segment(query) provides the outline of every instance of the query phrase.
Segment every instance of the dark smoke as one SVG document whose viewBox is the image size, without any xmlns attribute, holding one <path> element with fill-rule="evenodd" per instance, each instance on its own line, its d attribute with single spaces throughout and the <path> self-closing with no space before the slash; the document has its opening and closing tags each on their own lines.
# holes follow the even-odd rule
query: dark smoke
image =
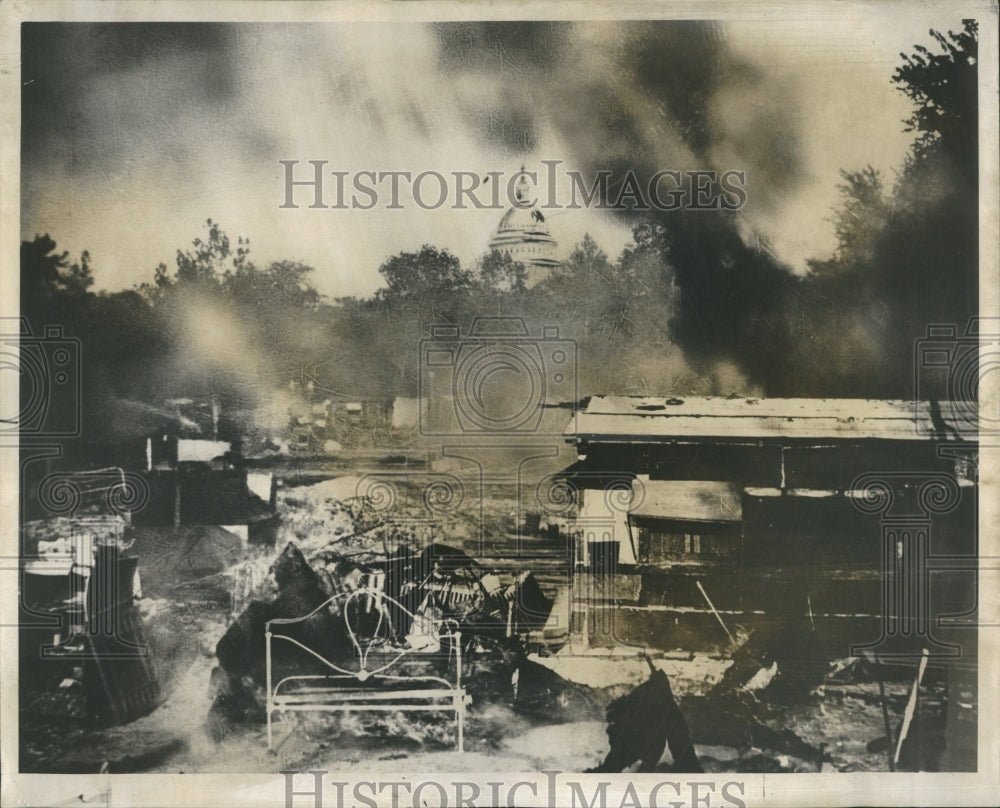
<svg viewBox="0 0 1000 808">
<path fill-rule="evenodd" d="M 145 109 L 133 111 L 133 117 L 122 124 L 154 132 L 165 128 L 183 105 L 202 105 L 207 108 L 222 104 L 233 96 L 238 80 L 238 68 L 233 56 L 234 28 L 204 23 L 146 23 L 122 24 L 26 23 L 22 27 L 22 154 L 27 178 L 41 161 L 61 161 L 74 170 L 120 168 L 133 146 L 120 134 L 109 138 L 106 119 L 112 107 L 95 105 L 94 93 L 104 79 L 133 75 L 143 68 L 152 68 L 146 80 L 150 94 Z M 164 91 L 162 77 L 172 75 L 171 60 L 182 61 L 186 66 L 184 83 Z M 176 92 L 176 98 L 157 99 L 157 92 Z"/>
<path fill-rule="evenodd" d="M 569 45 L 573 25 L 565 22 L 544 23 L 516 21 L 484 24 L 463 22 L 440 24 L 434 28 L 439 45 L 439 58 L 442 72 L 465 71 L 491 76 L 504 75 L 505 85 L 495 103 L 468 110 L 467 120 L 488 142 L 513 154 L 535 147 L 538 133 L 530 93 L 525 91 L 524 85 L 534 80 L 536 70 L 554 70 L 562 57 L 561 51 Z"/>
<path fill-rule="evenodd" d="M 629 170 L 645 183 L 658 169 L 732 169 L 715 163 L 715 154 L 740 154 L 753 165 L 746 166 L 756 202 L 778 198 L 798 181 L 800 161 L 794 132 L 789 130 L 794 97 L 764 99 L 768 92 L 761 71 L 732 54 L 718 25 L 695 21 L 658 23 L 640 22 L 598 27 L 566 24 L 531 27 L 499 26 L 488 23 L 437 26 L 442 64 L 501 77 L 509 115 L 485 136 L 505 146 L 504 122 L 521 121 L 529 109 L 553 122 L 571 148 L 573 162 L 587 172 L 612 170 L 611 189 L 618 187 Z M 766 379 L 777 358 L 788 353 L 783 326 L 784 299 L 797 281 L 770 254 L 747 247 L 738 231 L 738 220 L 730 213 L 698 211 L 660 215 L 657 221 L 681 297 L 672 322 L 673 338 L 691 360 L 706 368 L 719 361 L 735 360 L 756 383 Z M 760 97 L 760 102 L 734 144 L 719 119 L 725 95 Z M 523 127 L 532 134 L 539 122 Z"/>
<path fill-rule="evenodd" d="M 921 172 L 910 165 L 910 180 L 894 189 L 897 221 L 879 236 L 871 259 L 829 273 L 816 260 L 808 277 L 794 275 L 734 213 L 708 210 L 658 213 L 651 217 L 657 245 L 666 260 L 664 285 L 675 284 L 680 298 L 670 321 L 672 338 L 696 367 L 709 371 L 718 362 L 734 362 L 769 395 L 843 395 L 904 398 L 911 395 L 913 343 L 931 322 L 963 322 L 976 311 L 975 191 L 946 176 L 938 178 L 936 200 L 928 203 L 926 169 L 922 186 L 912 178 Z M 732 51 L 720 26 L 696 20 L 615 24 L 442 24 L 436 27 L 442 67 L 492 79 L 505 115 L 491 115 L 483 137 L 494 146 L 530 149 L 543 126 L 553 126 L 570 149 L 569 160 L 585 172 L 613 171 L 612 193 L 630 170 L 644 181 L 659 169 L 746 170 L 750 211 L 778 212 L 803 175 L 794 77 L 777 75 L 773 66 L 752 64 Z"/>
</svg>

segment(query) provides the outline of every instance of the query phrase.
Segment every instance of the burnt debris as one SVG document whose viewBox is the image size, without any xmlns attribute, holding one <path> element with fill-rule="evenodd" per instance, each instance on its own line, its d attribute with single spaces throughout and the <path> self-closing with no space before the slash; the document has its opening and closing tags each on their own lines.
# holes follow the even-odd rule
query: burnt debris
<svg viewBox="0 0 1000 808">
<path fill-rule="evenodd" d="M 655 772 L 667 745 L 672 758 L 671 772 L 699 773 L 704 771 L 694 749 L 688 725 L 675 699 L 666 673 L 654 667 L 647 655 L 646 660 L 650 668 L 650 677 L 629 693 L 613 701 L 607 708 L 608 734 L 610 750 L 602 763 L 589 771 L 597 773 L 621 772 L 636 762 L 640 762 L 639 772 Z"/>
</svg>

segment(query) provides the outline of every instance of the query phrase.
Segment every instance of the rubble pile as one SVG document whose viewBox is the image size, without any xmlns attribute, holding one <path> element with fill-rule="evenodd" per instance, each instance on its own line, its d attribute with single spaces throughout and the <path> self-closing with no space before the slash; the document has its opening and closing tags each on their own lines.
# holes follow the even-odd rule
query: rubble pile
<svg viewBox="0 0 1000 808">
<path fill-rule="evenodd" d="M 530 571 L 504 577 L 484 567 L 457 546 L 424 540 L 412 529 L 370 515 L 370 504 L 351 496 L 357 486 L 353 478 L 344 478 L 281 493 L 284 513 L 277 556 L 256 555 L 241 562 L 226 573 L 233 584 L 234 619 L 216 646 L 217 667 L 210 674 L 213 702 L 208 714 L 211 735 L 219 739 L 239 730 L 237 725 L 264 721 L 265 624 L 275 618 L 302 618 L 334 595 L 374 587 L 390 598 L 392 642 L 412 648 L 425 641 L 416 624 L 423 615 L 454 618 L 463 638 L 464 683 L 475 705 L 498 704 L 536 718 L 572 720 L 582 714 L 598 714 L 601 706 L 589 688 L 573 684 L 528 658 L 518 636 L 545 625 L 553 606 Z M 420 714 L 383 714 L 378 716 L 322 717 L 329 732 L 336 734 L 348 726 L 366 726 L 366 736 L 418 737 L 433 745 L 437 722 L 424 720 Z M 331 661 L 355 654 L 341 615 L 324 609 L 294 627 L 290 633 Z M 291 673 L 323 673 L 314 657 L 282 648 L 281 669 Z M 389 733 L 392 721 L 407 726 Z"/>
<path fill-rule="evenodd" d="M 434 534 L 460 538 L 464 531 L 454 532 L 455 525 L 435 524 L 432 529 L 418 519 L 408 520 L 406 507 L 399 506 L 389 518 L 372 500 L 357 496 L 361 479 L 349 476 L 282 491 L 278 497 L 283 520 L 278 532 L 278 547 L 294 544 L 328 596 L 356 588 L 364 576 L 380 573 L 386 594 L 415 612 L 430 588 L 439 604 L 480 635 L 510 635 L 515 626 L 523 630 L 539 628 L 546 623 L 553 605 L 530 572 L 522 573 L 506 584 L 459 548 L 433 541 Z M 254 555 L 229 568 L 226 574 L 230 579 L 234 618 L 253 600 L 272 600 L 279 592 L 272 573 L 273 555 Z"/>
<path fill-rule="evenodd" d="M 239 545 L 226 531 L 197 528 L 162 539 L 154 532 L 128 531 L 127 548 L 138 556 L 143 588 L 136 599 L 166 704 L 127 727 L 147 739 L 130 747 L 125 731 L 104 730 L 101 752 L 66 757 L 66 739 L 47 734 L 50 720 L 41 714 L 28 764 L 84 771 L 199 770 L 206 765 L 243 772 L 249 755 L 263 771 L 274 765 L 265 756 L 266 623 L 271 619 L 304 617 L 335 595 L 374 589 L 387 595 L 389 634 L 384 649 L 441 650 L 450 646 L 427 630 L 431 618 L 454 620 L 462 637 L 462 684 L 471 699 L 465 746 L 471 755 L 514 756 L 519 766 L 602 772 L 781 772 L 885 770 L 894 751 L 914 676 L 907 666 L 880 666 L 865 658 L 826 662 L 837 655 L 822 646 L 810 621 L 789 615 L 747 630 L 734 626 L 731 646 L 702 653 L 662 650 L 647 657 L 632 645 L 598 646 L 576 638 L 549 617 L 568 613 L 568 594 L 544 567 L 493 569 L 511 545 L 466 542 L 465 526 L 392 518 L 374 502 L 357 496 L 360 477 L 343 477 L 310 485 L 279 487 L 280 538 L 273 547 Z M 294 731 L 280 750 L 302 768 L 427 755 L 451 762 L 456 728 L 438 712 L 297 713 Z M 975 721 L 975 683 L 942 681 L 940 672 L 929 671 L 920 691 L 920 708 L 900 746 L 896 770 L 934 770 L 955 764 L 940 760 L 948 703 L 969 704 L 959 719 Z M 342 611 L 324 609 L 281 630 L 353 671 L 356 653 Z M 329 672 L 309 653 L 283 643 L 273 671 L 277 676 Z M 25 535 L 44 553 L 65 550 L 55 526 L 28 524 Z M 433 673 L 447 654 L 413 653 L 407 671 Z M 499 536 L 510 520 L 499 504 L 491 513 Z M 65 693 L 81 699 L 75 679 Z M 397 503 L 393 515 L 409 515 L 406 505 Z M 883 706 L 892 724 L 886 733 Z M 549 595 L 564 599 L 557 609 Z"/>
<path fill-rule="evenodd" d="M 277 532 L 276 546 L 280 548 L 291 542 L 298 548 L 328 597 L 336 592 L 334 580 L 347 574 L 342 565 L 346 560 L 370 558 L 384 550 L 383 536 L 376 534 L 385 526 L 383 521 L 366 516 L 367 511 L 363 502 L 354 496 L 358 478 L 346 477 L 300 488 L 284 489 L 278 496 L 278 509 L 282 516 Z M 273 571 L 276 556 L 272 550 L 253 552 L 225 571 L 230 597 L 230 616 L 236 618 L 253 600 L 268 601 L 278 596 L 278 587 Z"/>
<path fill-rule="evenodd" d="M 234 565 L 238 565 L 246 552 L 240 537 L 218 526 L 197 525 L 182 527 L 132 528 L 131 534 L 135 538 L 130 550 L 137 558 L 143 596 L 172 598 L 181 593 L 186 601 L 216 601 L 225 604 L 229 588 L 226 583 L 226 577 Z"/>
<path fill-rule="evenodd" d="M 252 600 L 229 627 L 216 646 L 215 654 L 219 664 L 211 673 L 211 687 L 215 697 L 210 712 L 210 724 L 214 735 L 224 734 L 226 722 L 259 721 L 264 719 L 264 694 L 262 688 L 266 678 L 265 651 L 265 625 L 271 619 L 306 615 L 329 598 L 315 572 L 311 569 L 298 549 L 289 544 L 274 561 L 272 570 L 278 593 L 272 601 Z M 326 611 L 317 614 L 296 627 L 296 636 L 319 651 L 332 654 L 346 642 L 345 628 Z M 288 663 L 309 666 L 311 661 L 293 650 Z"/>
<path fill-rule="evenodd" d="M 229 720 L 257 720 L 263 717 L 261 687 L 265 679 L 265 625 L 270 619 L 304 617 L 334 594 L 353 591 L 376 580 L 389 597 L 407 609 L 391 615 L 397 642 L 413 644 L 412 617 L 433 608 L 437 614 L 455 618 L 462 633 L 470 691 L 491 700 L 504 699 L 528 713 L 571 716 L 581 704 L 566 693 L 588 689 L 572 685 L 543 666 L 528 660 L 516 635 L 506 633 L 514 618 L 504 618 L 497 603 L 505 603 L 510 613 L 525 612 L 531 626 L 549 616 L 543 610 L 552 606 L 530 574 L 521 574 L 506 589 L 494 583 L 492 591 L 486 589 L 497 576 L 481 573 L 478 564 L 460 549 L 434 543 L 416 552 L 403 545 L 377 562 L 361 563 L 340 557 L 332 550 L 314 554 L 318 574 L 298 547 L 289 542 L 270 566 L 277 594 L 272 598 L 251 601 L 225 632 L 215 649 L 219 665 L 211 680 L 217 696 L 212 712 Z M 341 616 L 324 609 L 290 630 L 301 641 L 331 659 L 354 653 Z M 318 666 L 314 658 L 292 651 L 282 659 L 282 665 L 298 673 L 312 672 Z M 528 594 L 529 600 L 515 599 L 521 588 Z"/>
<path fill-rule="evenodd" d="M 822 685 L 829 667 L 826 661 L 826 650 L 819 647 L 807 623 L 792 621 L 779 621 L 754 631 L 732 655 L 733 661 L 720 680 L 704 695 L 691 694 L 682 699 L 682 707 L 690 723 L 692 736 L 698 744 L 740 750 L 736 770 L 780 772 L 821 770 L 824 757 L 823 750 L 808 743 L 788 728 L 774 729 L 771 724 L 780 708 L 788 708 L 808 700 L 816 687 Z"/>
</svg>

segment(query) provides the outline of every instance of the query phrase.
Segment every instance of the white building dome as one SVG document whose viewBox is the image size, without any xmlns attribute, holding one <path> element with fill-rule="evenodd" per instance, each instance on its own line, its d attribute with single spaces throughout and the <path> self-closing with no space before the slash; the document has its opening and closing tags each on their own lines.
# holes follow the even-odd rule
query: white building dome
<svg viewBox="0 0 1000 808">
<path fill-rule="evenodd" d="M 508 254 L 514 260 L 523 264 L 528 274 L 527 285 L 532 286 L 539 282 L 551 269 L 559 265 L 560 261 L 556 257 L 558 243 L 552 236 L 544 216 L 537 206 L 537 199 L 528 203 L 529 188 L 522 169 L 522 176 L 515 193 L 517 203 L 506 211 L 489 242 L 490 249 Z"/>
</svg>

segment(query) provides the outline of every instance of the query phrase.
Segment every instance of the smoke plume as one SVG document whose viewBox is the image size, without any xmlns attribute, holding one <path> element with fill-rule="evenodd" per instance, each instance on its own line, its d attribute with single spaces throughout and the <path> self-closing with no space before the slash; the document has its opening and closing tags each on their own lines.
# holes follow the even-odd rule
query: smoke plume
<svg viewBox="0 0 1000 808">
<path fill-rule="evenodd" d="M 794 77 L 735 54 L 720 26 L 702 21 L 654 23 L 442 24 L 436 27 L 442 70 L 463 72 L 476 80 L 465 111 L 487 142 L 506 149 L 529 148 L 549 134 L 567 147 L 573 163 L 588 173 L 611 170 L 613 190 L 630 170 L 644 182 L 658 169 L 745 171 L 749 201 L 741 211 L 683 210 L 652 214 L 670 277 L 680 293 L 671 321 L 671 336 L 697 368 L 731 360 L 770 395 L 846 395 L 907 397 L 912 379 L 912 344 L 930 322 L 959 320 L 975 313 L 975 263 L 968 254 L 970 219 L 975 217 L 975 189 L 952 187 L 946 198 L 965 201 L 961 213 L 922 206 L 918 188 L 896 188 L 918 210 L 894 236 L 923 244 L 919 231 L 931 228 L 942 245 L 958 246 L 962 272 L 949 283 L 944 265 L 932 266 L 886 232 L 876 259 L 839 277 L 817 271 L 804 278 L 781 261 L 756 223 L 781 214 L 804 174 L 797 108 L 803 99 Z M 477 117 L 477 99 L 486 95 L 497 105 L 488 118 Z M 905 255 L 916 260 L 915 278 L 907 279 L 899 258 Z M 638 213 L 622 215 L 638 222 Z"/>
</svg>

